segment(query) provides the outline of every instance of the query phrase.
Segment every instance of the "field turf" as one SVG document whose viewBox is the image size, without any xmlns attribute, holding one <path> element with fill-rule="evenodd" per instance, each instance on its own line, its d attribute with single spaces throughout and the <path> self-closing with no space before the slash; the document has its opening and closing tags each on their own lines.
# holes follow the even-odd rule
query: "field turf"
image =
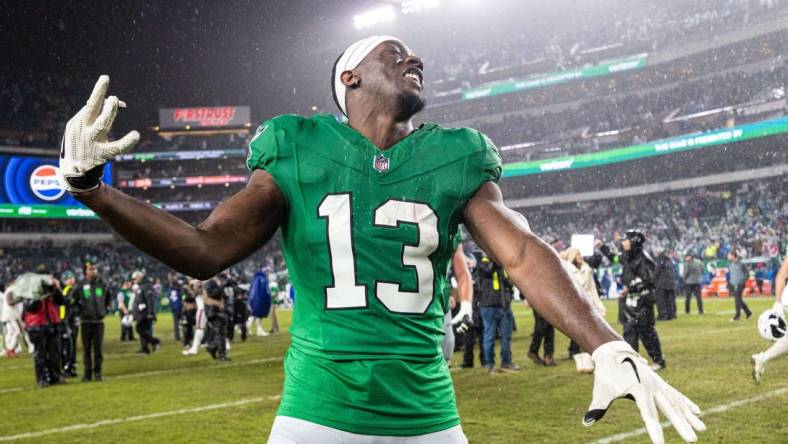
<svg viewBox="0 0 788 444">
<path fill-rule="evenodd" d="M 267 337 L 252 337 L 244 344 L 237 337 L 231 351 L 232 363 L 214 363 L 203 348 L 198 356 L 182 357 L 180 345 L 173 340 L 171 317 L 163 313 L 155 327 L 156 335 L 165 340 L 160 350 L 152 356 L 133 355 L 139 344 L 119 342 L 119 318 L 109 317 L 106 324 L 104 382 L 81 383 L 78 378 L 70 379 L 67 385 L 35 389 L 32 358 L 27 354 L 16 358 L 0 358 L 0 441 L 48 443 L 118 443 L 122 442 L 181 443 L 207 442 L 216 443 L 265 442 L 275 414 L 283 380 L 282 359 L 289 342 L 287 332 Z M 731 323 L 733 299 L 705 300 L 706 315 L 683 315 L 683 300 L 679 299 L 679 320 L 657 323 L 668 367 L 660 374 L 708 412 L 703 418 L 709 429 L 700 435 L 700 442 L 753 443 L 788 443 L 788 357 L 769 363 L 763 384 L 755 385 L 750 376 L 749 355 L 768 346 L 756 331 L 756 318 L 774 300 L 748 299 L 755 314 L 751 319 Z M 649 442 L 646 435 L 637 431 L 643 426 L 634 403 L 626 400 L 617 401 L 602 421 L 590 428 L 583 428 L 580 419 L 591 398 L 592 376 L 577 374 L 567 355 L 568 340 L 558 332 L 556 342 L 557 367 L 537 367 L 526 358 L 533 322 L 532 312 L 516 304 L 517 330 L 513 339 L 514 361 L 523 367 L 522 373 L 488 373 L 479 368 L 459 370 L 460 354 L 453 356 L 452 369 L 463 428 L 471 443 L 585 443 L 608 439 L 618 434 L 632 432 L 623 439 L 627 442 Z M 614 302 L 607 301 L 609 321 L 615 322 L 617 309 Z M 284 331 L 290 322 L 290 311 L 278 311 Z M 670 428 L 665 429 L 667 442 L 680 442 L 679 436 Z"/>
</svg>

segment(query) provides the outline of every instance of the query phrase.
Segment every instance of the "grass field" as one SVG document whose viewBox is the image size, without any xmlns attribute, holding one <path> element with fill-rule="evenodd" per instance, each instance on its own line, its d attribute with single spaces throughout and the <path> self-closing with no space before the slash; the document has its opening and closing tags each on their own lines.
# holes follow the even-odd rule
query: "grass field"
<svg viewBox="0 0 788 444">
<path fill-rule="evenodd" d="M 204 350 L 196 357 L 182 357 L 181 348 L 172 338 L 171 317 L 161 315 L 155 333 L 164 340 L 162 348 L 154 356 L 134 356 L 138 344 L 120 343 L 118 318 L 108 318 L 105 343 L 104 383 L 82 383 L 72 378 L 67 385 L 35 389 L 31 357 L 0 358 L 0 403 L 4 414 L 0 416 L 0 441 L 76 443 L 163 442 L 171 443 L 202 442 L 225 443 L 264 442 L 274 417 L 283 379 L 282 358 L 290 340 L 286 333 L 235 343 L 231 352 L 233 362 L 225 364 L 214 363 Z M 700 435 L 700 442 L 753 443 L 788 443 L 788 358 L 770 363 L 763 383 L 755 386 L 750 377 L 749 355 L 769 345 L 756 334 L 756 317 L 773 303 L 769 299 L 748 300 L 756 315 L 749 320 L 731 323 L 733 300 L 707 300 L 705 316 L 680 314 L 679 320 L 657 324 L 668 366 L 661 375 L 708 411 L 704 418 L 709 430 Z M 567 443 L 600 441 L 620 433 L 633 432 L 642 427 L 636 408 L 629 400 L 618 401 L 601 422 L 587 429 L 579 421 L 590 400 L 593 376 L 576 374 L 573 361 L 566 360 L 567 338 L 557 333 L 556 355 L 561 359 L 557 368 L 536 367 L 525 357 L 534 321 L 530 311 L 515 305 L 518 329 L 513 338 L 514 360 L 525 369 L 517 374 L 487 373 L 481 369 L 458 370 L 460 356 L 453 357 L 453 375 L 463 427 L 471 443 L 513 443 L 534 442 Z M 668 443 L 681 441 L 672 429 L 665 430 Z M 281 325 L 289 326 L 290 312 L 279 311 Z M 627 437 L 626 442 L 648 442 L 645 434 Z M 608 320 L 615 321 L 616 307 L 608 301 Z"/>
</svg>

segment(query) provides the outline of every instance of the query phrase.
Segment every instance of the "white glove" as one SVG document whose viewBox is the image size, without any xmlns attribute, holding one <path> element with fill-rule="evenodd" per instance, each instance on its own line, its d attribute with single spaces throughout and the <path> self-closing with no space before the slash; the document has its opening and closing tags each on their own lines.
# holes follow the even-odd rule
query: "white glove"
<svg viewBox="0 0 788 444">
<path fill-rule="evenodd" d="M 460 301 L 460 309 L 458 313 L 452 318 L 451 323 L 454 326 L 457 333 L 463 333 L 469 329 L 473 324 L 471 320 L 472 318 L 472 306 L 471 302 L 467 300 Z"/>
<path fill-rule="evenodd" d="M 647 365 L 647 361 L 636 352 L 624 341 L 613 341 L 604 344 L 595 350 L 592 356 L 595 366 L 595 375 L 592 401 L 583 419 L 584 426 L 590 426 L 603 417 L 613 401 L 620 398 L 632 399 L 636 402 L 652 442 L 659 444 L 664 443 L 664 437 L 658 414 L 657 407 L 665 415 L 682 438 L 687 442 L 695 442 L 697 438 L 695 431 L 704 431 L 706 427 L 698 417 L 700 413 L 699 407 L 682 394 L 668 384 Z"/>
<path fill-rule="evenodd" d="M 64 187 L 73 194 L 89 191 L 98 187 L 102 177 L 106 161 L 128 150 L 136 144 L 140 136 L 137 131 L 132 131 L 117 141 L 108 141 L 108 134 L 119 107 L 125 107 L 125 103 L 112 96 L 105 99 L 109 83 L 109 76 L 100 76 L 86 105 L 67 123 L 61 145 L 59 170 Z"/>
<path fill-rule="evenodd" d="M 784 306 L 782 301 L 777 300 L 774 304 L 772 310 L 781 315 L 784 316 L 785 314 L 784 312 L 786 307 Z"/>
</svg>

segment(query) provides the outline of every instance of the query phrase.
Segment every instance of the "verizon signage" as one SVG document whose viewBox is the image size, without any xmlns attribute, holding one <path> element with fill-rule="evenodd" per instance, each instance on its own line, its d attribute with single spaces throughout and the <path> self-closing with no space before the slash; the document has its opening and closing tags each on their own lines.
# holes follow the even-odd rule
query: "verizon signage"
<svg viewBox="0 0 788 444">
<path fill-rule="evenodd" d="M 191 128 L 222 127 L 240 127 L 250 123 L 251 119 L 249 106 L 223 106 L 221 107 L 174 108 L 167 108 L 159 110 L 161 129 L 185 129 L 187 126 Z"/>
</svg>

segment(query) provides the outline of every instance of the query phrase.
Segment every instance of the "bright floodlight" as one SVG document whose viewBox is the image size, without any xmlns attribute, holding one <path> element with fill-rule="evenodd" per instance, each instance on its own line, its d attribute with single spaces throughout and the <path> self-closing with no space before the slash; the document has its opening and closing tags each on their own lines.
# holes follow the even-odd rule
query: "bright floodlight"
<svg viewBox="0 0 788 444">
<path fill-rule="evenodd" d="M 440 4 L 440 0 L 404 0 L 401 5 L 401 9 L 403 14 L 407 14 L 437 8 Z"/>
<path fill-rule="evenodd" d="M 369 27 L 381 23 L 394 21 L 396 13 L 392 5 L 385 5 L 354 16 L 354 26 L 358 29 Z"/>
</svg>

